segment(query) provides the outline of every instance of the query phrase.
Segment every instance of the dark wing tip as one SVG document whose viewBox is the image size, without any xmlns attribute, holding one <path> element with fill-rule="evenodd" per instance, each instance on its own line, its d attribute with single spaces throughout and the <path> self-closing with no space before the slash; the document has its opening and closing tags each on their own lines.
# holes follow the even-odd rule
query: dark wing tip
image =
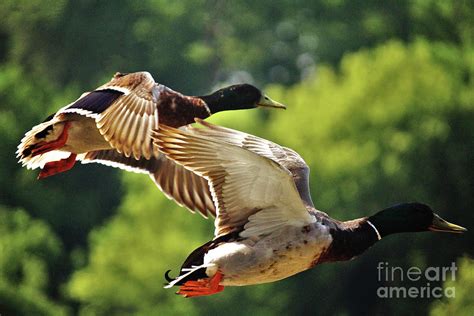
<svg viewBox="0 0 474 316">
<path fill-rule="evenodd" d="M 80 98 L 68 107 L 66 109 L 80 109 L 92 112 L 92 113 L 101 114 L 120 97 L 124 95 L 124 91 L 120 91 L 110 88 L 103 89 L 97 90 L 91 92 L 85 96 Z"/>
<path fill-rule="evenodd" d="M 31 155 L 32 151 L 31 145 L 29 146 L 28 146 L 22 151 L 20 155 L 22 159 L 29 157 Z"/>
</svg>

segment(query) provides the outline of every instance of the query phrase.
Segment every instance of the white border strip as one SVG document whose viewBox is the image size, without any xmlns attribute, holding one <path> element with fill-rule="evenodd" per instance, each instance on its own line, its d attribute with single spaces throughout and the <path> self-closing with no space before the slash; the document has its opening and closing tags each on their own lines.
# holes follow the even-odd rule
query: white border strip
<svg viewBox="0 0 474 316">
<path fill-rule="evenodd" d="M 381 240 L 382 239 L 380 234 L 376 227 L 368 220 L 367 221 L 367 222 L 375 231 L 377 235 L 378 240 Z"/>
</svg>

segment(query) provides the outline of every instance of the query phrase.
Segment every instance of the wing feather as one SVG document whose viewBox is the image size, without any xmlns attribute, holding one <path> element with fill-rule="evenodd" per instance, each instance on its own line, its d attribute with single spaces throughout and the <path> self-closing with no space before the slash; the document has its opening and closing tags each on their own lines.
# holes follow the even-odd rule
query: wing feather
<svg viewBox="0 0 474 316">
<path fill-rule="evenodd" d="M 163 126 L 153 135 L 156 144 L 165 155 L 186 168 L 200 175 L 208 180 L 211 188 L 211 193 L 217 209 L 216 226 L 215 235 L 220 236 L 233 231 L 245 229 L 239 234 L 243 237 L 268 233 L 277 228 L 288 225 L 305 225 L 315 221 L 314 217 L 309 214 L 298 193 L 291 174 L 286 168 L 272 160 L 246 149 L 215 138 L 196 133 L 196 129 L 191 129 L 187 132 Z M 267 213 L 271 213 L 275 216 L 270 226 L 265 222 L 268 217 Z"/>
<path fill-rule="evenodd" d="M 193 128 L 193 133 L 215 139 L 237 146 L 241 147 L 267 158 L 279 164 L 291 172 L 292 176 L 301 198 L 305 204 L 314 208 L 309 187 L 309 167 L 301 156 L 292 149 L 284 147 L 265 139 L 239 131 L 212 124 L 200 119 L 195 119 L 199 123 L 207 128 Z"/>
<path fill-rule="evenodd" d="M 157 103 L 164 86 L 157 84 L 148 72 L 137 72 L 124 75 L 118 73 L 107 83 L 88 93 L 83 94 L 78 100 L 58 111 L 57 115 L 64 113 L 76 113 L 94 118 L 99 131 L 110 144 L 114 148 L 128 157 L 133 155 L 137 160 L 143 157 L 149 159 L 153 156 L 158 157 L 158 151 L 154 150 L 150 135 L 152 130 L 158 128 L 158 112 Z"/>
</svg>

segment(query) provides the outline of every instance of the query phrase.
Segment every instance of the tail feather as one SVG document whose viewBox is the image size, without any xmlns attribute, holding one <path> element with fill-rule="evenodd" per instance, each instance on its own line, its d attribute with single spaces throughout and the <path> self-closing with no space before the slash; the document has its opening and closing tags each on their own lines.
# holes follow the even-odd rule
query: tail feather
<svg viewBox="0 0 474 316">
<path fill-rule="evenodd" d="M 62 132 L 64 124 L 54 115 L 49 117 L 50 119 L 33 127 L 32 129 L 25 134 L 17 148 L 16 156 L 21 164 L 29 169 L 41 168 L 48 162 L 57 160 L 68 157 L 69 153 L 56 150 L 35 156 L 33 156 L 32 151 L 42 142 L 46 142 L 57 139 Z"/>
<path fill-rule="evenodd" d="M 47 152 L 43 154 L 32 157 L 27 157 L 19 161 L 22 165 L 22 166 L 27 168 L 28 169 L 36 169 L 38 168 L 43 169 L 44 165 L 48 163 L 49 162 L 58 161 L 62 159 L 68 158 L 70 155 L 70 153 L 65 151 L 54 150 L 54 151 Z"/>
<path fill-rule="evenodd" d="M 169 282 L 164 288 L 169 288 L 173 286 L 181 286 L 190 281 L 195 281 L 203 279 L 208 279 L 210 276 L 206 272 L 209 267 L 211 276 L 218 272 L 218 267 L 212 263 L 204 263 L 204 257 L 207 252 L 225 242 L 229 242 L 239 238 L 239 234 L 237 231 L 216 238 L 210 241 L 196 249 L 190 254 L 183 264 L 180 270 L 180 274 L 175 278 L 170 278 L 169 275 L 170 269 L 165 274 L 165 279 Z"/>
<path fill-rule="evenodd" d="M 209 277 L 206 273 L 206 269 L 210 266 L 208 265 L 200 265 L 202 266 L 198 266 L 187 269 L 182 269 L 180 275 L 173 279 L 169 277 L 169 272 L 172 270 L 168 270 L 165 274 L 165 278 L 169 283 L 163 288 L 170 288 L 174 286 L 180 286 L 187 282 L 192 280 L 193 281 L 207 278 Z"/>
</svg>

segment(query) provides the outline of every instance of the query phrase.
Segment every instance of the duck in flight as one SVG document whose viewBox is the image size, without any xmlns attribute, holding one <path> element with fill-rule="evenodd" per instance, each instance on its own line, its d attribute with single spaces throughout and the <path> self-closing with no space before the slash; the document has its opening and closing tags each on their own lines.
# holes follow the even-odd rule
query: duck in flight
<svg viewBox="0 0 474 316">
<path fill-rule="evenodd" d="M 192 182 L 196 182 L 207 190 L 205 181 L 166 160 L 152 144 L 151 132 L 161 124 L 178 127 L 193 123 L 195 117 L 203 119 L 219 111 L 246 109 L 260 107 L 286 108 L 281 104 L 272 100 L 257 88 L 248 84 L 242 84 L 229 86 L 204 96 L 186 96 L 154 81 L 149 72 L 137 72 L 128 74 L 116 73 L 110 81 L 91 92 L 84 93 L 80 98 L 64 107 L 27 132 L 18 147 L 17 154 L 20 163 L 30 169 L 42 168 L 38 178 L 44 178 L 71 169 L 78 159 L 84 163 L 95 162 L 134 171 L 148 173 L 160 188 L 165 187 L 165 193 L 171 197 L 176 196 L 177 202 L 206 215 L 209 211 L 205 205 L 213 203 L 200 200 L 204 195 L 186 198 L 178 195 L 175 181 L 185 178 Z M 171 192 L 166 192 L 167 187 Z"/>
<path fill-rule="evenodd" d="M 182 266 L 178 277 L 170 278 L 166 272 L 168 287 L 179 286 L 178 294 L 191 297 L 215 294 L 223 290 L 225 286 L 241 286 L 271 282 L 283 279 L 325 262 L 348 260 L 359 255 L 382 238 L 394 233 L 432 231 L 459 233 L 466 231 L 463 227 L 449 223 L 433 212 L 429 206 L 419 203 L 406 203 L 393 206 L 366 217 L 343 222 L 330 218 L 327 214 L 316 209 L 311 199 L 309 187 L 309 168 L 301 157 L 294 151 L 264 139 L 237 131 L 217 126 L 198 120 L 205 128 L 191 128 L 183 130 L 162 126 L 152 135 L 158 148 L 170 159 L 208 180 L 216 212 L 214 238 L 191 253 Z"/>
</svg>

